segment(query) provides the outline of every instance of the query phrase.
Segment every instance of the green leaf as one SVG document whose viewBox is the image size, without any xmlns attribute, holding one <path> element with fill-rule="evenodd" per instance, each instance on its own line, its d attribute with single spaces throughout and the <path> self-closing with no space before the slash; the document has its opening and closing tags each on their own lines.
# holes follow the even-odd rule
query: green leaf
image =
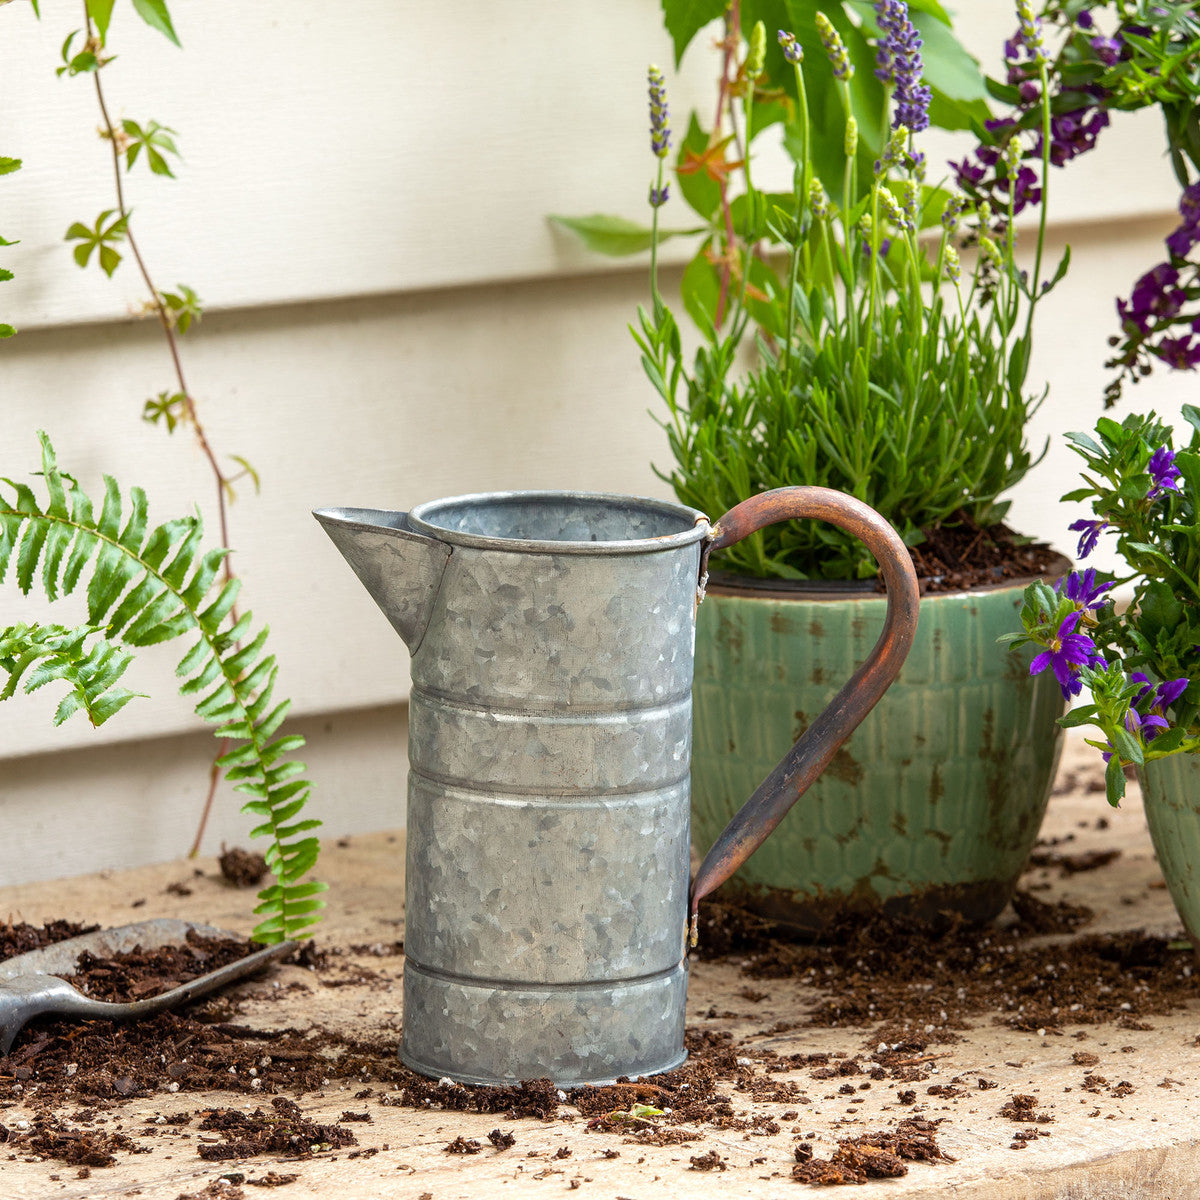
<svg viewBox="0 0 1200 1200">
<path fill-rule="evenodd" d="M 0 339 L 12 337 L 17 333 L 17 329 L 13 326 L 5 323 L 0 323 Z"/>
<path fill-rule="evenodd" d="M 102 44 L 106 39 L 115 0 L 86 0 L 86 10 L 89 16 L 95 22 Z"/>
<path fill-rule="evenodd" d="M 720 186 L 702 170 L 693 172 L 679 172 L 678 168 L 687 161 L 689 155 L 701 156 L 708 146 L 709 136 L 700 125 L 697 115 L 693 112 L 690 117 L 687 134 L 679 146 L 676 162 L 676 181 L 679 190 L 684 199 L 695 212 L 706 220 L 711 219 L 718 209 L 720 201 Z"/>
<path fill-rule="evenodd" d="M 673 40 L 676 68 L 680 64 L 685 50 L 698 32 L 711 22 L 723 16 L 727 6 L 727 0 L 661 0 L 664 25 Z"/>
<path fill-rule="evenodd" d="M 15 172 L 21 168 L 23 160 L 16 158 L 6 157 L 0 156 L 0 175 L 3 175 Z"/>
<path fill-rule="evenodd" d="M 963 101 L 983 100 L 988 95 L 987 87 L 978 63 L 961 44 L 947 22 L 940 17 L 922 13 L 914 13 L 912 20 L 922 39 L 923 81 L 952 100 Z"/>
<path fill-rule="evenodd" d="M 1114 754 L 1110 759 L 1105 772 L 1106 796 L 1108 803 L 1114 807 L 1118 807 L 1121 799 L 1125 796 L 1125 779 L 1123 770 L 1118 756 Z"/>
<path fill-rule="evenodd" d="M 576 234 L 590 250 L 609 256 L 619 257 L 649 250 L 653 239 L 652 229 L 619 216 L 599 214 L 584 217 L 550 216 L 551 220 Z M 660 243 L 677 236 L 687 236 L 703 232 L 700 228 L 681 230 L 666 230 L 659 228 L 658 235 Z"/>
<path fill-rule="evenodd" d="M 171 22 L 166 3 L 162 0 L 133 0 L 134 9 L 144 22 L 166 36 L 177 46 L 181 45 Z"/>
<path fill-rule="evenodd" d="M 685 269 L 680 284 L 681 297 L 685 307 L 692 319 L 701 329 L 711 328 L 715 319 L 720 290 L 720 278 L 716 268 L 709 260 L 706 253 L 706 247 L 702 247 Z"/>
<path fill-rule="evenodd" d="M 274 656 L 266 653 L 267 628 L 253 629 L 249 611 L 230 624 L 228 618 L 240 585 L 237 579 L 218 584 L 216 577 L 225 549 L 202 551 L 201 523 L 188 516 L 149 529 L 147 502 L 140 488 L 131 488 L 127 506 L 116 480 L 105 476 L 105 499 L 99 515 L 73 478 L 60 472 L 49 439 L 42 434 L 42 474 L 48 499 L 43 505 L 30 487 L 0 478 L 0 579 L 15 552 L 18 586 L 31 587 L 39 562 L 48 597 L 72 590 L 89 563 L 88 603 L 90 623 L 73 631 L 59 626 L 16 626 L 0 631 L 0 701 L 11 697 L 22 679 L 26 693 L 59 682 L 68 686 L 54 717 L 59 723 L 82 710 L 96 726 L 106 722 L 136 695 L 116 685 L 131 658 L 126 648 L 195 633 L 177 668 L 183 694 L 202 694 L 197 710 L 217 727 L 217 735 L 239 742 L 218 760 L 232 786 L 257 798 L 245 807 L 260 819 L 258 832 L 272 838 L 266 855 L 277 873 L 278 887 L 259 909 L 279 936 L 292 936 L 313 924 L 317 886 L 302 879 L 315 863 L 320 844 L 309 834 L 320 822 L 300 814 L 311 789 L 304 764 L 290 756 L 305 743 L 300 735 L 277 734 L 291 704 L 286 699 L 268 708 L 277 673 Z"/>
</svg>

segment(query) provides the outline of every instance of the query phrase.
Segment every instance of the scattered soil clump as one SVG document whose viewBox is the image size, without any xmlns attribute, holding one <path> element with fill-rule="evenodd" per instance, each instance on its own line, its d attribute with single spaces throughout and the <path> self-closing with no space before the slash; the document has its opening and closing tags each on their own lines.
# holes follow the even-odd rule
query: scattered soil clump
<svg viewBox="0 0 1200 1200">
<path fill-rule="evenodd" d="M 268 872 L 264 856 L 256 852 L 249 852 L 236 847 L 228 849 L 222 844 L 222 852 L 218 858 L 221 874 L 226 883 L 235 887 L 249 887 L 256 886 Z"/>
<path fill-rule="evenodd" d="M 140 1153 L 143 1149 L 124 1134 L 79 1128 L 53 1114 L 40 1113 L 35 1116 L 27 1130 L 9 1129 L 0 1123 L 0 1144 L 10 1150 L 56 1160 L 77 1167 L 110 1167 L 116 1162 L 115 1151 Z"/>
<path fill-rule="evenodd" d="M 871 1179 L 902 1177 L 908 1173 L 907 1161 L 955 1161 L 942 1151 L 936 1141 L 937 1123 L 917 1118 L 901 1120 L 894 1130 L 874 1132 L 839 1141 L 838 1148 L 829 1159 L 814 1158 L 811 1142 L 800 1142 L 795 1153 L 797 1161 L 792 1176 L 799 1182 L 826 1186 L 842 1184 L 862 1184 Z"/>
<path fill-rule="evenodd" d="M 272 1102 L 272 1113 L 266 1113 L 260 1108 L 251 1113 L 228 1109 L 212 1109 L 197 1126 L 201 1132 L 218 1132 L 224 1140 L 203 1139 L 198 1147 L 199 1157 L 207 1161 L 224 1161 L 268 1153 L 285 1154 L 290 1158 L 307 1159 L 320 1151 L 356 1145 L 358 1141 L 351 1132 L 340 1125 L 318 1124 L 304 1117 L 296 1103 L 284 1097 L 276 1097 Z"/>
</svg>

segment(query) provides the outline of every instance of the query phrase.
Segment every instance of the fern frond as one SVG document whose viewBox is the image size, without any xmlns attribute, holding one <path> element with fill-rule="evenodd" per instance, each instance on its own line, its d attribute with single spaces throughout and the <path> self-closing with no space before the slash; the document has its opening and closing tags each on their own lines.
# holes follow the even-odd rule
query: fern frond
<svg viewBox="0 0 1200 1200">
<path fill-rule="evenodd" d="M 117 643 L 140 647 L 190 634 L 198 635 L 176 668 L 183 693 L 198 696 L 195 712 L 217 727 L 216 736 L 236 744 L 218 760 L 234 788 L 253 797 L 241 810 L 259 819 L 253 835 L 272 839 L 265 856 L 277 882 L 261 892 L 256 912 L 266 916 L 251 936 L 264 943 L 307 934 L 326 884 L 303 879 L 317 862 L 318 839 L 300 836 L 321 823 L 296 819 L 310 793 L 303 763 L 289 757 L 305 743 L 299 735 L 276 736 L 291 702 L 271 702 L 278 668 L 273 655 L 265 654 L 267 627 L 252 633 L 251 613 L 229 620 L 241 584 L 236 579 L 216 584 L 225 549 L 202 551 L 203 527 L 199 517 L 185 517 L 150 528 L 145 492 L 131 487 L 127 514 L 119 485 L 108 475 L 99 518 L 75 479 L 59 470 L 49 437 L 39 432 L 47 500 L 43 507 L 30 487 L 0 477 L 0 527 L 0 584 L 15 556 L 17 585 L 28 593 L 41 563 L 43 588 L 51 601 L 74 591 L 91 565 L 87 594 L 88 624 L 79 628 L 15 626 L 0 633 L 0 665 L 10 676 L 0 700 L 10 697 L 27 670 L 26 692 L 57 679 L 73 687 L 59 709 L 56 724 L 81 707 L 99 725 L 134 696 L 112 686 L 131 658 Z M 84 645 L 95 634 L 90 651 Z"/>
<path fill-rule="evenodd" d="M 97 728 L 139 694 L 114 686 L 132 660 L 131 655 L 99 635 L 100 631 L 89 624 L 72 629 L 59 625 L 16 624 L 0 631 L 0 670 L 8 674 L 7 682 L 0 692 L 0 701 L 11 697 L 24 677 L 23 692 L 29 694 L 51 682 L 66 682 L 70 689 L 58 706 L 53 719 L 56 726 L 78 711 L 83 711 Z"/>
</svg>

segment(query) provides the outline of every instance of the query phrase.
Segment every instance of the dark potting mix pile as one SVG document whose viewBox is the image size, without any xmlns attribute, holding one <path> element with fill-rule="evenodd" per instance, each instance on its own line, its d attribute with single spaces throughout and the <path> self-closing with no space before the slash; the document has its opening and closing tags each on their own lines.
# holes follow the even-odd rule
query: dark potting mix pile
<svg viewBox="0 0 1200 1200">
<path fill-rule="evenodd" d="M 958 513 L 944 526 L 926 531 L 922 542 L 910 550 L 922 592 L 956 591 L 1037 576 L 1053 577 L 1059 574 L 1064 560 L 1046 544 L 1024 540 L 1002 523 L 981 528 L 966 514 Z"/>
<path fill-rule="evenodd" d="M 688 1170 L 723 1172 L 729 1165 L 716 1149 L 704 1148 L 705 1130 L 738 1131 L 747 1137 L 785 1132 L 793 1138 L 792 1174 L 798 1182 L 825 1185 L 902 1176 L 913 1162 L 935 1163 L 947 1157 L 937 1144 L 938 1122 L 913 1113 L 893 1127 L 842 1138 L 828 1159 L 814 1154 L 804 1108 L 831 1088 L 853 1107 L 874 1086 L 903 1108 L 997 1087 L 984 1076 L 934 1076 L 945 1050 L 969 1024 L 991 1020 L 1034 1035 L 1058 1036 L 1103 1023 L 1137 1031 L 1195 998 L 1191 948 L 1156 936 L 1078 933 L 1088 910 L 1017 893 L 1014 925 L 978 930 L 948 916 L 935 927 L 881 919 L 855 919 L 832 929 L 824 946 L 788 942 L 764 920 L 726 904 L 709 903 L 704 910 L 699 958 L 733 964 L 747 981 L 740 994 L 750 1005 L 810 988 L 794 1015 L 739 1039 L 707 1022 L 743 1015 L 711 1009 L 687 1031 L 688 1062 L 651 1080 L 560 1091 L 547 1079 L 505 1088 L 479 1088 L 419 1077 L 397 1060 L 395 1032 L 360 1039 L 329 1028 L 252 1027 L 237 1020 L 246 988 L 128 1024 L 41 1018 L 30 1022 L 0 1066 L 0 1158 L 43 1158 L 86 1173 L 149 1148 L 112 1125 L 129 1099 L 206 1092 L 205 1103 L 134 1130 L 140 1137 L 167 1137 L 213 1163 L 268 1154 L 285 1163 L 331 1152 L 368 1157 L 387 1147 L 369 1145 L 372 1105 L 495 1115 L 499 1120 L 582 1121 L 604 1157 L 617 1157 L 627 1144 L 694 1147 Z M 80 962 L 76 984 L 95 995 L 123 998 L 165 988 L 254 948 L 242 942 L 203 944 Z M 385 958 L 398 970 L 404 945 L 394 942 L 322 951 L 307 943 L 295 960 L 326 987 L 381 978 L 346 956 Z M 1048 1134 L 1036 1097 L 997 1092 L 996 1113 L 1014 1122 L 1014 1150 Z M 86 931 L 82 927 L 56 922 L 44 927 L 0 925 L 0 959 Z M 845 1030 L 846 1049 L 827 1053 L 781 1054 L 770 1045 L 777 1036 L 805 1027 Z M 336 1084 L 352 1086 L 355 1106 L 327 1125 L 305 1118 L 294 1100 Z M 1121 1097 L 1131 1085 L 1091 1073 L 1100 1060 L 1082 1048 L 1073 1053 L 1088 1092 Z M 520 1141 L 520 1128 L 494 1129 L 487 1152 L 499 1153 Z M 478 1138 L 460 1135 L 443 1147 L 448 1154 L 474 1154 L 485 1148 Z M 272 1171 L 245 1183 L 277 1187 L 295 1176 Z M 31 1120 L 4 1122 L 5 1110 L 19 1104 L 35 1113 Z M 259 984 L 255 999 L 308 986 L 295 982 L 276 992 Z M 747 1101 L 771 1103 L 771 1111 L 746 1113 Z M 229 1107 L 213 1106 L 213 1093 L 230 1095 Z"/>
</svg>

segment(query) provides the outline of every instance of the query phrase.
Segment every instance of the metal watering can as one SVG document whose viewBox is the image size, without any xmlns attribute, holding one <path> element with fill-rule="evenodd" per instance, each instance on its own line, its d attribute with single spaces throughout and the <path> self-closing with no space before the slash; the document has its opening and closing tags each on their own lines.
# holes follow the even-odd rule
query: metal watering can
<svg viewBox="0 0 1200 1200">
<path fill-rule="evenodd" d="M 788 486 L 748 499 L 712 524 L 704 514 L 678 504 L 616 495 L 561 492 L 491 493 L 432 501 L 408 513 L 344 508 L 313 513 L 412 652 L 402 1061 L 419 1073 L 471 1083 L 501 1084 L 543 1076 L 564 1087 L 666 1071 L 683 1060 L 689 912 L 694 943 L 698 901 L 725 881 L 762 843 L 889 686 L 909 651 L 917 623 L 918 589 L 909 554 L 891 525 L 865 504 L 831 489 Z M 795 518 L 825 519 L 861 538 L 880 563 L 889 598 L 884 628 L 870 656 L 738 813 L 706 856 L 689 892 L 689 779 L 695 616 L 707 576 L 708 555 L 773 522 Z"/>
</svg>

